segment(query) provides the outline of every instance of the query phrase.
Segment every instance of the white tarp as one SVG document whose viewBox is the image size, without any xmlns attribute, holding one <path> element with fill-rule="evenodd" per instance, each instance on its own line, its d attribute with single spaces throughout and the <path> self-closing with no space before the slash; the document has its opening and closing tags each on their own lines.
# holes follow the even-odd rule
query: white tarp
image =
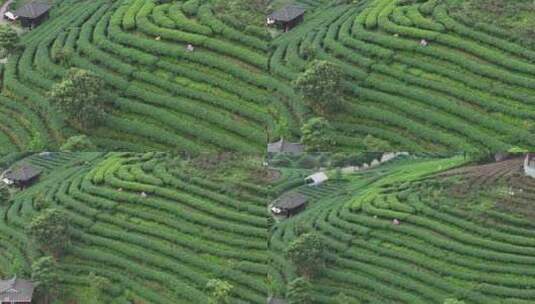
<svg viewBox="0 0 535 304">
<path fill-rule="evenodd" d="M 530 159 L 529 155 L 527 155 L 524 162 L 524 168 L 525 174 L 531 177 L 535 178 L 535 159 Z"/>
<path fill-rule="evenodd" d="M 323 172 L 320 172 L 313 174 L 305 178 L 305 182 L 310 186 L 315 186 L 319 185 L 328 180 L 328 176 Z"/>
<path fill-rule="evenodd" d="M 16 20 L 18 17 L 11 12 L 9 11 L 7 11 L 4 15 L 7 19 L 12 20 Z"/>
</svg>

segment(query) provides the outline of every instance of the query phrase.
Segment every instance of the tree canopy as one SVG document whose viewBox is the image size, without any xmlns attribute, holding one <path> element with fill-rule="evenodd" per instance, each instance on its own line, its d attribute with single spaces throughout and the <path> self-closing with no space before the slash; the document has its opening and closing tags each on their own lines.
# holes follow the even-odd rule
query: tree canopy
<svg viewBox="0 0 535 304">
<path fill-rule="evenodd" d="M 70 225 L 69 220 L 66 214 L 60 210 L 52 208 L 53 209 L 46 209 L 40 214 L 33 218 L 28 228 L 28 233 L 36 244 L 43 250 L 51 254 L 60 255 L 65 248 L 70 244 Z"/>
<path fill-rule="evenodd" d="M 329 113 L 333 113 L 341 109 L 343 97 L 343 74 L 339 66 L 333 63 L 326 61 L 314 60 L 306 70 L 298 77 L 294 83 L 295 89 L 305 97 L 305 102 L 315 111 L 322 114 Z"/>
<path fill-rule="evenodd" d="M 48 94 L 51 102 L 67 115 L 70 120 L 83 128 L 89 128 L 95 126 L 103 117 L 105 113 L 105 98 L 103 91 L 105 82 L 96 75 L 91 72 L 81 69 L 71 68 L 63 81 L 54 85 Z"/>
<path fill-rule="evenodd" d="M 31 268 L 32 273 L 31 276 L 32 280 L 36 285 L 36 291 L 40 296 L 44 304 L 50 303 L 50 301 L 56 297 L 59 293 L 60 277 L 57 271 L 57 264 L 54 259 L 50 256 L 45 256 L 38 259 L 32 263 Z"/>
<path fill-rule="evenodd" d="M 306 279 L 302 277 L 298 277 L 289 283 L 287 291 L 287 297 L 289 304 L 312 304 L 311 285 Z"/>
<path fill-rule="evenodd" d="M 18 46 L 20 39 L 18 34 L 17 33 L 11 26 L 7 25 L 0 25 L 0 48 L 4 49 L 5 50 L 9 53 L 13 52 Z"/>
<path fill-rule="evenodd" d="M 230 300 L 230 293 L 233 288 L 231 284 L 225 281 L 218 279 L 212 279 L 207 282 L 206 287 L 210 294 L 211 304 L 228 304 Z"/>
<path fill-rule="evenodd" d="M 305 145 L 307 150 L 315 152 L 322 151 L 330 150 L 331 146 L 335 143 L 331 136 L 332 132 L 332 128 L 327 120 L 321 117 L 313 117 L 308 120 L 301 128 L 302 137 L 301 142 Z"/>
<path fill-rule="evenodd" d="M 92 142 L 86 135 L 77 135 L 75 136 L 69 137 L 65 143 L 60 147 L 60 151 L 77 152 L 85 152 L 96 151 L 97 148 Z"/>
<path fill-rule="evenodd" d="M 317 234 L 311 233 L 303 234 L 293 241 L 290 244 L 286 250 L 286 255 L 291 262 L 295 265 L 299 274 L 307 278 L 312 277 L 320 271 L 324 264 L 324 245 L 321 239 Z"/>
</svg>

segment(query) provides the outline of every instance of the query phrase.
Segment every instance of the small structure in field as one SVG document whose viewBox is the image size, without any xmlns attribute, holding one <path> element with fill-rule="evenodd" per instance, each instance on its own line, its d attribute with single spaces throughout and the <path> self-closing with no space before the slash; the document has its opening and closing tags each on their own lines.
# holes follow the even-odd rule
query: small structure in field
<svg viewBox="0 0 535 304">
<path fill-rule="evenodd" d="M 33 28 L 37 26 L 47 19 L 48 19 L 49 15 L 49 11 L 51 7 L 47 2 L 39 1 L 34 1 L 28 3 L 16 10 L 14 14 L 15 14 L 23 27 Z"/>
<path fill-rule="evenodd" d="M 320 185 L 326 181 L 328 180 L 328 176 L 323 172 L 319 172 L 314 174 L 313 174 L 305 178 L 305 183 L 309 186 L 316 186 Z"/>
<path fill-rule="evenodd" d="M 0 304 L 30 304 L 32 301 L 34 286 L 32 282 L 26 280 L 22 280 L 15 277 L 8 280 L 0 280 Z"/>
<path fill-rule="evenodd" d="M 2 174 L 2 180 L 5 184 L 10 185 L 14 185 L 19 187 L 22 189 L 30 185 L 37 180 L 41 173 L 41 170 L 36 168 L 29 165 L 20 165 L 9 169 Z"/>
<path fill-rule="evenodd" d="M 525 158 L 524 163 L 524 171 L 526 175 L 531 177 L 535 178 L 535 153 L 528 153 Z"/>
<path fill-rule="evenodd" d="M 275 200 L 272 204 L 271 211 L 274 215 L 279 216 L 284 216 L 289 217 L 297 214 L 306 208 L 308 202 L 308 198 L 304 195 L 300 193 L 296 192 L 287 192 Z"/>
<path fill-rule="evenodd" d="M 269 143 L 267 146 L 267 150 L 268 154 L 288 153 L 291 154 L 300 154 L 304 152 L 305 148 L 306 147 L 302 144 L 298 143 L 293 143 L 286 141 L 282 138 L 278 141 L 273 143 Z"/>
<path fill-rule="evenodd" d="M 8 11 L 4 13 L 4 17 L 9 20 L 12 21 L 16 21 L 18 19 L 18 15 L 17 17 L 13 12 L 9 11 Z"/>
<path fill-rule="evenodd" d="M 267 304 L 287 304 L 287 301 L 283 299 L 279 298 L 271 297 L 269 297 L 267 301 Z"/>
<path fill-rule="evenodd" d="M 274 25 L 282 29 L 286 32 L 290 30 L 299 24 L 304 21 L 304 15 L 306 11 L 305 9 L 299 6 L 295 5 L 289 5 L 274 12 L 267 16 L 267 25 Z"/>
</svg>

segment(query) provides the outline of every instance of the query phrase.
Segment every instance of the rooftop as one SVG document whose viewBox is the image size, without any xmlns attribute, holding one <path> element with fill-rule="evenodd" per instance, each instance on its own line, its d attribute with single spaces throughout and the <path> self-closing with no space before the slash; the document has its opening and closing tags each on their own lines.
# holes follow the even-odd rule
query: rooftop
<svg viewBox="0 0 535 304">
<path fill-rule="evenodd" d="M 288 22 L 295 19 L 300 16 L 304 14 L 306 10 L 303 8 L 296 5 L 289 5 L 287 6 L 274 12 L 267 17 L 276 21 L 287 22 Z"/>
<path fill-rule="evenodd" d="M 34 288 L 33 283 L 29 281 L 18 279 L 15 277 L 8 280 L 0 280 L 0 302 L 31 302 L 33 294 Z"/>
<path fill-rule="evenodd" d="M 300 193 L 296 192 L 287 192 L 278 198 L 274 201 L 273 202 L 273 206 L 276 207 L 283 209 L 294 209 L 299 207 L 307 203 L 308 199 L 306 196 Z"/>
<path fill-rule="evenodd" d="M 33 1 L 19 8 L 15 11 L 15 15 L 19 17 L 30 18 L 36 18 L 42 15 L 48 11 L 49 11 L 51 7 L 49 3 L 37 1 Z"/>
<path fill-rule="evenodd" d="M 32 179 L 36 177 L 41 174 L 41 170 L 38 169 L 29 165 L 22 165 L 15 167 L 8 170 L 4 173 L 4 178 L 6 178 L 12 181 L 18 182 L 21 181 L 27 181 Z"/>
<path fill-rule="evenodd" d="M 283 140 L 285 139 L 281 139 L 278 141 L 273 143 L 269 143 L 267 148 L 267 152 L 270 153 L 300 153 L 304 152 L 304 145 L 303 145 L 299 143 L 293 143 Z"/>
</svg>

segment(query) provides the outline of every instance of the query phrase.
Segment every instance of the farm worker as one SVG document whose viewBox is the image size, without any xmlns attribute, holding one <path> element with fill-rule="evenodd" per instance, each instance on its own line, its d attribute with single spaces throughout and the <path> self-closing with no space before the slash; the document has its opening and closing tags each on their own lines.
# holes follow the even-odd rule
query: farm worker
<svg viewBox="0 0 535 304">
<path fill-rule="evenodd" d="M 145 198 L 147 197 L 147 194 L 145 192 L 141 192 L 141 196 Z"/>
<path fill-rule="evenodd" d="M 394 225 L 400 225 L 400 221 L 398 219 L 394 219 L 393 222 Z"/>
<path fill-rule="evenodd" d="M 427 40 L 423 39 L 420 41 L 421 46 L 425 47 L 429 45 L 428 44 Z"/>
<path fill-rule="evenodd" d="M 194 46 L 192 44 L 188 44 L 187 47 L 187 51 L 189 52 L 193 52 L 194 50 Z"/>
</svg>

